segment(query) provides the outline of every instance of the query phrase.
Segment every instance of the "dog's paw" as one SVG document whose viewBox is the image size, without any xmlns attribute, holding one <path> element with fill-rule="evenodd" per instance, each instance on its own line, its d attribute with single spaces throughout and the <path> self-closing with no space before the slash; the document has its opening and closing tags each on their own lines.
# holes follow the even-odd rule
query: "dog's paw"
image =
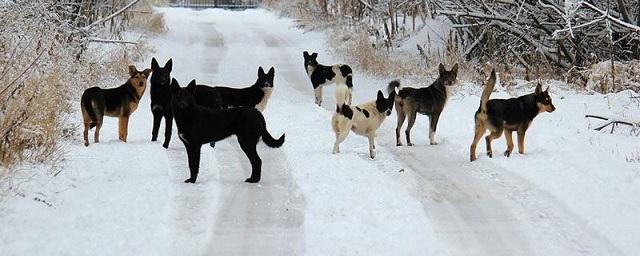
<svg viewBox="0 0 640 256">
<path fill-rule="evenodd" d="M 87 147 L 89 146 L 89 142 L 84 142 L 84 146 Z"/>
<path fill-rule="evenodd" d="M 404 145 L 400 142 L 398 142 L 397 141 L 396 146 L 402 146 Z"/>
<path fill-rule="evenodd" d="M 493 154 L 492 155 L 492 151 L 488 151 L 487 154 L 488 157 L 491 158 L 492 158 Z"/>
<path fill-rule="evenodd" d="M 376 151 L 375 150 L 371 150 L 370 153 L 370 158 L 373 159 L 374 159 L 376 155 Z"/>
<path fill-rule="evenodd" d="M 430 141 L 430 145 L 438 145 L 439 143 L 440 142 L 433 140 L 435 141 Z"/>
<path fill-rule="evenodd" d="M 407 146 L 413 146 L 416 144 L 414 144 L 410 142 L 409 143 L 408 141 Z"/>
<path fill-rule="evenodd" d="M 260 180 L 260 178 L 255 178 L 251 177 L 247 179 L 246 178 L 245 182 L 250 183 L 258 183 Z"/>
<path fill-rule="evenodd" d="M 187 179 L 183 182 L 186 183 L 195 183 L 196 179 L 194 178 L 190 178 L 188 179 Z"/>
<path fill-rule="evenodd" d="M 511 153 L 511 151 L 507 150 L 504 152 L 504 156 L 509 157 L 510 157 Z"/>
<path fill-rule="evenodd" d="M 525 154 L 524 150 L 519 150 L 519 154 Z"/>
<path fill-rule="evenodd" d="M 475 155 L 471 155 L 470 158 L 470 162 L 472 162 L 478 159 L 477 158 Z"/>
<path fill-rule="evenodd" d="M 166 149 L 168 149 L 169 144 L 168 143 L 164 143 L 162 146 Z"/>
</svg>

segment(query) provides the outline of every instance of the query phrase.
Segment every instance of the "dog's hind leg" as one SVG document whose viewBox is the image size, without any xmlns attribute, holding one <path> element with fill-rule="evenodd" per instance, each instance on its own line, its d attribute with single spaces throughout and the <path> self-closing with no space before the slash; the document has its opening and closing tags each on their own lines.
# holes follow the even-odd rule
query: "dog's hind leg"
<svg viewBox="0 0 640 256">
<path fill-rule="evenodd" d="M 492 140 L 496 139 L 500 137 L 502 133 L 502 131 L 501 129 L 496 131 L 491 131 L 491 133 L 485 137 L 486 143 L 487 154 L 491 159 L 493 155 L 492 152 L 492 148 L 491 144 Z"/>
<path fill-rule="evenodd" d="M 514 145 L 512 135 L 512 130 L 505 129 L 504 132 L 507 144 L 507 149 L 504 153 L 504 156 L 509 157 L 514 147 Z"/>
<path fill-rule="evenodd" d="M 260 181 L 261 177 L 261 170 L 262 162 L 257 152 L 256 147 L 259 137 L 253 135 L 247 136 L 238 135 L 238 141 L 242 150 L 246 154 L 250 161 L 252 167 L 252 171 L 251 176 L 244 182 L 252 183 L 256 183 Z"/>
<path fill-rule="evenodd" d="M 336 140 L 334 144 L 333 150 L 333 154 L 335 154 L 340 153 L 339 146 L 346 138 L 349 133 L 349 129 L 342 126 L 338 132 L 336 132 Z"/>
<path fill-rule="evenodd" d="M 94 141 L 95 143 L 99 143 L 99 140 L 100 132 L 103 122 L 103 117 L 98 117 L 98 121 L 97 119 L 96 124 L 94 137 Z"/>
<path fill-rule="evenodd" d="M 314 90 L 315 98 L 315 103 L 319 106 L 321 106 L 323 98 L 322 85 L 318 85 Z"/>
<path fill-rule="evenodd" d="M 195 183 L 198 175 L 199 169 L 201 146 L 200 144 L 194 145 L 193 146 L 185 144 L 187 150 L 188 156 L 188 161 L 190 173 L 190 178 L 184 181 L 186 183 Z"/>
<path fill-rule="evenodd" d="M 401 105 L 397 103 L 396 104 L 397 121 L 396 134 L 396 145 L 398 146 L 402 146 L 402 144 L 400 136 L 401 129 L 406 117 Z"/>
<path fill-rule="evenodd" d="M 84 127 L 83 132 L 84 146 L 89 146 L 88 135 L 90 124 L 91 123 L 83 122 Z"/>
<path fill-rule="evenodd" d="M 433 145 L 437 145 L 438 143 L 435 137 L 436 129 L 437 129 L 437 125 L 439 121 L 440 113 L 434 113 L 429 116 L 430 124 L 429 136 L 430 144 Z"/>
<path fill-rule="evenodd" d="M 350 87 L 348 89 L 348 95 L 347 104 L 350 105 L 352 104 L 353 93 L 353 89 L 354 88 Z"/>
<path fill-rule="evenodd" d="M 158 108 L 162 108 L 159 106 L 154 105 L 152 108 L 153 118 L 152 138 L 151 140 L 153 141 L 157 141 L 157 138 L 160 126 L 161 121 L 163 116 L 163 112 Z"/>
<path fill-rule="evenodd" d="M 166 148 L 168 148 L 171 138 L 172 132 L 173 116 L 171 112 L 172 111 L 168 111 L 164 114 L 165 122 L 165 138 L 163 143 L 163 147 Z"/>
<path fill-rule="evenodd" d="M 414 145 L 411 141 L 410 136 L 411 130 L 415 122 L 417 114 L 416 112 L 412 110 L 408 113 L 405 113 L 405 115 L 408 115 L 408 123 L 407 127 L 405 131 L 405 134 L 408 146 L 412 146 Z"/>
<path fill-rule="evenodd" d="M 476 148 L 478 143 L 484 134 L 486 130 L 485 126 L 484 125 L 481 121 L 476 121 L 475 128 L 475 132 L 473 141 L 470 147 L 470 161 L 474 161 L 477 159 L 476 154 Z"/>
</svg>

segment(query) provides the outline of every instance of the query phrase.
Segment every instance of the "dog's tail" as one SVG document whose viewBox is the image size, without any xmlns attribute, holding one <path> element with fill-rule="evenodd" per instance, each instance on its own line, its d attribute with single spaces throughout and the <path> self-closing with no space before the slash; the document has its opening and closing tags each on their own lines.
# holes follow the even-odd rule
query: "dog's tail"
<svg viewBox="0 0 640 256">
<path fill-rule="evenodd" d="M 344 102 L 341 106 L 337 106 L 336 109 L 336 113 L 345 117 L 349 119 L 352 119 L 353 117 L 353 110 L 345 103 Z"/>
<path fill-rule="evenodd" d="M 495 86 L 496 80 L 496 76 L 495 67 L 491 72 L 489 79 L 485 82 L 485 86 L 482 93 L 480 104 L 480 109 L 481 113 L 486 113 L 487 109 L 487 103 L 492 92 Z"/>
<path fill-rule="evenodd" d="M 88 94 L 87 96 L 87 91 L 84 92 L 81 98 L 81 103 L 83 108 L 84 108 L 88 115 L 90 119 L 90 129 L 95 127 L 97 124 L 97 117 L 94 109 L 93 106 L 91 98 Z"/>
<path fill-rule="evenodd" d="M 346 103 L 347 103 L 347 99 L 349 98 L 349 89 L 347 85 L 343 84 L 337 84 L 336 87 L 335 91 L 336 103 L 337 106 L 340 106 Z"/>
<path fill-rule="evenodd" d="M 285 134 L 281 135 L 277 140 L 274 138 L 272 136 L 267 130 L 265 126 L 265 129 L 263 129 L 262 136 L 261 134 L 264 143 L 268 146 L 274 148 L 278 148 L 284 144 L 285 140 Z"/>
<path fill-rule="evenodd" d="M 393 92 L 395 92 L 395 95 L 398 95 L 398 91 L 397 90 L 401 89 L 401 86 L 399 81 L 397 80 L 392 80 L 388 85 L 387 91 L 389 95 Z"/>
</svg>

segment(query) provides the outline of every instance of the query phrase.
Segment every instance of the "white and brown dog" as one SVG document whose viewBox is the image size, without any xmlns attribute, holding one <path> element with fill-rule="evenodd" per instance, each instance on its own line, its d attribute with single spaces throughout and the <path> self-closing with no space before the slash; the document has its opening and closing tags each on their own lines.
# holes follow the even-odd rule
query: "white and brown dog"
<svg viewBox="0 0 640 256">
<path fill-rule="evenodd" d="M 336 135 L 336 140 L 333 149 L 333 153 L 339 153 L 339 145 L 345 140 L 350 130 L 359 135 L 367 137 L 369 141 L 369 151 L 371 159 L 375 158 L 375 135 L 377 130 L 383 122 L 391 113 L 394 105 L 395 95 L 395 91 L 392 91 L 388 98 L 385 98 L 382 91 L 378 91 L 376 100 L 371 101 L 355 106 L 350 106 L 346 104 L 343 97 L 340 97 L 338 104 L 342 101 L 342 105 L 336 106 L 336 111 L 332 118 L 332 128 Z M 389 86 L 399 86 L 399 81 L 392 81 Z M 341 91 L 348 90 L 345 86 L 340 86 L 336 89 Z M 337 96 L 342 95 L 346 95 L 346 93 L 336 93 Z"/>
</svg>

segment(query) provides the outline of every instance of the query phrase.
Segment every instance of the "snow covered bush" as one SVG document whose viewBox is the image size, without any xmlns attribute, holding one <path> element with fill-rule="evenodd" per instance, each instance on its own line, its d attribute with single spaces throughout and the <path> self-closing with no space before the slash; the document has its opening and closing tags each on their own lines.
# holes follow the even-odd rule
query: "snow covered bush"
<svg viewBox="0 0 640 256">
<path fill-rule="evenodd" d="M 122 7 L 131 1 L 93 1 L 19 0 L 0 2 L 0 103 L 0 167 L 0 188 L 2 188 L 13 167 L 26 161 L 32 163 L 56 163 L 63 155 L 61 148 L 62 139 L 75 133 L 80 118 L 77 107 L 83 89 L 93 86 L 114 86 L 114 80 L 121 81 L 126 74 L 126 67 L 149 49 L 142 44 L 128 43 L 98 43 L 99 39 L 105 39 L 117 41 L 126 37 L 127 24 L 141 24 L 142 29 L 162 32 L 164 28 L 162 17 L 153 16 L 149 5 L 139 10 L 140 14 L 130 13 L 102 21 L 101 18 Z"/>
</svg>

